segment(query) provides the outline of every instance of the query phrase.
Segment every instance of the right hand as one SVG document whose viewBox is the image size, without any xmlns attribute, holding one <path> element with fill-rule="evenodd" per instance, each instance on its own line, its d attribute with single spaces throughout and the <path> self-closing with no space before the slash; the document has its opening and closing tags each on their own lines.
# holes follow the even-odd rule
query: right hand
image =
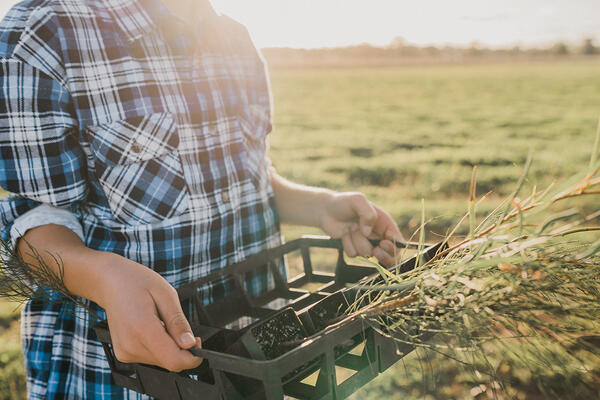
<svg viewBox="0 0 600 400">
<path fill-rule="evenodd" d="M 194 368 L 200 365 L 203 359 L 192 355 L 187 349 L 201 346 L 200 338 L 194 337 L 190 326 L 182 310 L 176 290 L 162 277 L 151 269 L 118 255 L 110 253 L 101 253 L 101 265 L 106 268 L 105 279 L 100 285 L 96 302 L 105 309 L 110 330 L 115 356 L 119 361 L 129 363 L 141 363 L 159 366 L 173 372 Z"/>
</svg>

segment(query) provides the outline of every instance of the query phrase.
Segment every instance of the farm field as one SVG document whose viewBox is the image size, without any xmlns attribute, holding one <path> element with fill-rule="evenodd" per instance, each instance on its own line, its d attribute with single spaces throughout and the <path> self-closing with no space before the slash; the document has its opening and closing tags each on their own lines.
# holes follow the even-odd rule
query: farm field
<svg viewBox="0 0 600 400">
<path fill-rule="evenodd" d="M 473 165 L 478 165 L 478 196 L 492 192 L 478 208 L 482 217 L 513 189 L 529 151 L 533 151 L 534 160 L 524 192 L 537 184 L 540 189 L 555 180 L 562 180 L 587 166 L 600 113 L 600 61 L 580 61 L 572 62 L 519 63 L 362 69 L 271 70 L 275 109 L 275 129 L 271 136 L 270 157 L 280 174 L 297 182 L 340 190 L 362 191 L 392 214 L 408 238 L 420 224 L 421 198 L 425 199 L 428 241 L 439 240 L 466 211 L 469 182 Z M 354 398 L 418 399 L 473 398 L 486 392 L 472 391 L 477 385 L 457 371 L 438 364 L 440 357 L 421 352 L 411 356 L 357 393 Z M 0 399 L 18 399 L 24 387 L 18 337 L 18 316 L 13 305 L 0 301 Z M 529 391 L 530 380 L 524 377 L 516 398 L 541 398 Z M 304 233 L 319 233 L 312 229 L 283 227 L 288 240 Z M 589 210 L 598 210 L 597 200 L 590 198 L 583 206 Z"/>
<path fill-rule="evenodd" d="M 391 213 L 408 235 L 417 225 L 424 196 L 431 235 L 441 234 L 464 213 L 472 165 L 478 165 L 478 195 L 494 191 L 479 209 L 483 214 L 512 190 L 530 149 L 534 159 L 530 177 L 540 188 L 555 180 L 567 177 L 587 165 L 600 112 L 600 62 L 582 62 L 578 63 L 547 63 L 416 67 L 362 70 L 352 69 L 300 71 L 292 70 L 271 72 L 275 106 L 275 130 L 271 138 L 271 158 L 280 174 L 299 182 L 342 190 L 361 190 Z"/>
</svg>

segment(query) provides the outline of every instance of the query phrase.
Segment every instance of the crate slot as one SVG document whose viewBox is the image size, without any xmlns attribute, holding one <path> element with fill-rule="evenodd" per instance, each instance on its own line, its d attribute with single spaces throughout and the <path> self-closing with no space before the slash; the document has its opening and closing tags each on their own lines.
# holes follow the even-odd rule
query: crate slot
<svg viewBox="0 0 600 400">
<path fill-rule="evenodd" d="M 240 339 L 245 348 L 253 359 L 266 360 L 277 358 L 293 348 L 298 346 L 300 341 L 306 336 L 306 332 L 302 323 L 292 308 L 287 308 L 276 313 L 264 321 L 252 327 L 246 331 Z"/>
<path fill-rule="evenodd" d="M 350 304 L 344 293 L 340 291 L 328 296 L 324 296 L 324 298 L 313 305 L 307 310 L 316 332 L 320 331 L 329 325 L 333 323 L 348 310 Z"/>
</svg>

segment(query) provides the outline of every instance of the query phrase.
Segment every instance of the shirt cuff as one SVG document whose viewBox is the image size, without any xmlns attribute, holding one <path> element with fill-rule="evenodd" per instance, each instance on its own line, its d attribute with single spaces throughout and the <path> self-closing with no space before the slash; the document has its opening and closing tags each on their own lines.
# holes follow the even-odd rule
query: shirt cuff
<svg viewBox="0 0 600 400">
<path fill-rule="evenodd" d="M 19 238 L 25 235 L 28 230 L 41 226 L 51 224 L 64 226 L 72 231 L 84 242 L 83 228 L 81 224 L 75 215 L 69 211 L 45 204 L 41 204 L 15 219 L 10 231 L 10 238 L 13 250 Z"/>
</svg>

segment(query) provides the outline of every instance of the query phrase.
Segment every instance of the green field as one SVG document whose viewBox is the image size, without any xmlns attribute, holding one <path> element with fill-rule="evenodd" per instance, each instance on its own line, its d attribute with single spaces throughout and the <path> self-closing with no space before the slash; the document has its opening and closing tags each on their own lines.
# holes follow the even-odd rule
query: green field
<svg viewBox="0 0 600 400">
<path fill-rule="evenodd" d="M 569 176 L 587 166 L 600 111 L 600 61 L 575 62 L 462 65 L 368 69 L 346 69 L 284 70 L 272 71 L 275 111 L 275 130 L 271 136 L 271 157 L 280 174 L 298 182 L 341 190 L 363 191 L 395 217 L 406 235 L 410 235 L 420 222 L 421 198 L 425 198 L 429 240 L 434 240 L 445 232 L 466 210 L 468 185 L 473 165 L 478 165 L 478 195 L 493 191 L 478 209 L 482 214 L 494 207 L 502 197 L 512 190 L 529 151 L 533 151 L 534 161 L 527 186 L 529 191 L 536 182 L 540 187 Z M 469 379 L 453 371 L 442 371 L 429 353 L 412 357 L 360 391 L 354 398 L 470 398 L 477 395 Z M 22 382 L 13 378 L 21 360 L 16 354 L 18 325 L 11 306 L 0 304 L 0 369 L 0 399 L 11 398 L 11 386 L 22 387 Z M 316 231 L 308 229 L 284 227 L 288 238 Z M 584 206 L 591 211 L 599 208 L 590 198 Z M 528 382 L 524 377 L 523 387 L 527 388 Z"/>
<path fill-rule="evenodd" d="M 523 64 L 447 66 L 359 70 L 354 69 L 299 71 L 276 71 L 272 73 L 275 104 L 275 131 L 271 139 L 271 156 L 276 167 L 282 175 L 306 184 L 327 186 L 338 190 L 361 190 L 390 211 L 407 233 L 416 227 L 420 213 L 420 199 L 424 196 L 428 217 L 436 217 L 429 226 L 433 232 L 441 233 L 464 212 L 472 165 L 478 165 L 478 193 L 495 192 L 481 209 L 482 213 L 496 203 L 497 197 L 509 193 L 520 173 L 515 163 L 522 167 L 530 149 L 534 150 L 534 163 L 530 177 L 541 186 L 579 170 L 588 161 L 600 112 L 600 62 L 585 63 Z"/>
</svg>

